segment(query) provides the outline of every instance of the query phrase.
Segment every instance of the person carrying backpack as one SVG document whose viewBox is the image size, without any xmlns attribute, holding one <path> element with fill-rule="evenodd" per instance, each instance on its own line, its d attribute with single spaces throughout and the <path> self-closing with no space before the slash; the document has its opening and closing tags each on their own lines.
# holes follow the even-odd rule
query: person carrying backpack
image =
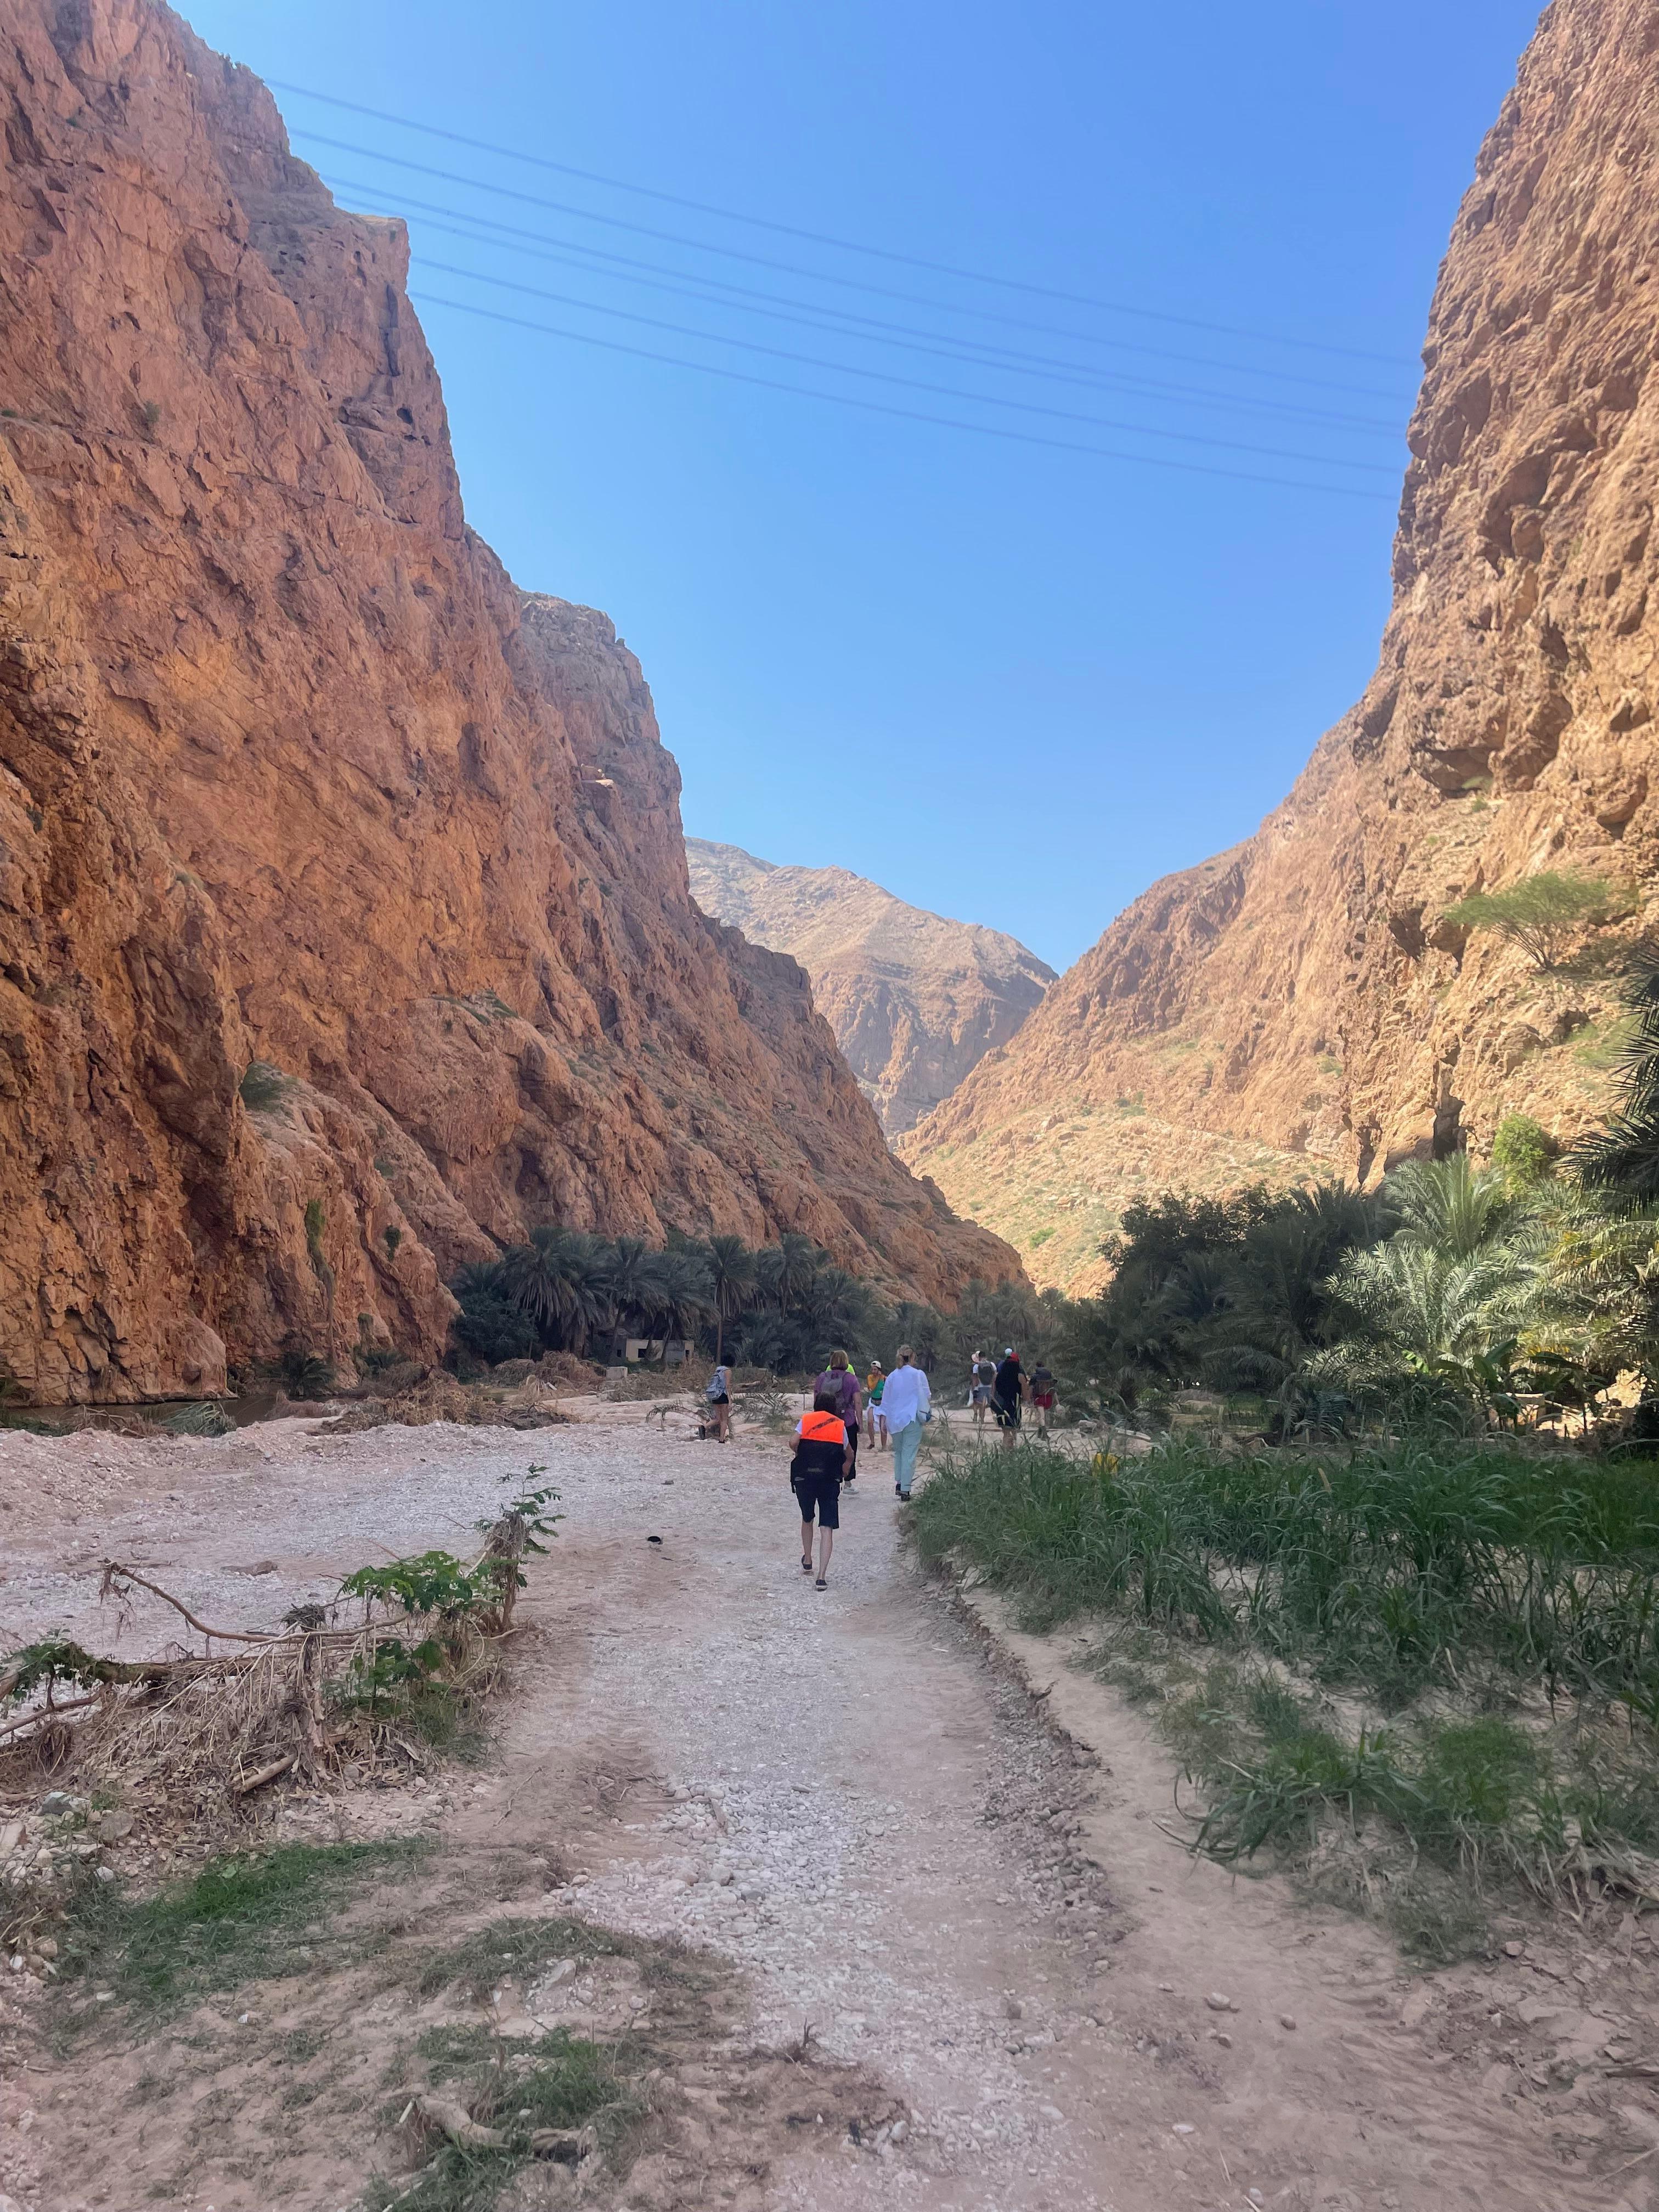
<svg viewBox="0 0 1659 2212">
<path fill-rule="evenodd" d="M 1040 1358 L 1033 1368 L 1029 1377 L 1031 1401 L 1036 1412 L 1038 1433 L 1047 1434 L 1055 1400 L 1055 1382 L 1052 1372 Z"/>
<path fill-rule="evenodd" d="M 819 1554 L 816 1588 L 824 1589 L 839 1520 L 838 1504 L 841 1486 L 850 1467 L 853 1455 L 838 1393 L 817 1392 L 812 1410 L 799 1421 L 789 1478 L 801 1515 L 801 1571 L 811 1572 L 814 1518 L 818 1530 Z"/>
<path fill-rule="evenodd" d="M 1010 1346 L 995 1371 L 993 1390 L 994 1412 L 1006 1443 L 1012 1447 L 1018 1440 L 1021 1420 L 1024 1397 L 1027 1395 L 1027 1384 L 1017 1352 Z"/>
<path fill-rule="evenodd" d="M 840 1407 L 848 1433 L 848 1443 L 851 1457 L 846 1480 L 849 1488 L 856 1479 L 858 1447 L 860 1431 L 860 1395 L 856 1376 L 851 1370 L 847 1352 L 842 1349 L 832 1350 L 828 1368 L 818 1375 L 814 1382 L 815 1401 L 818 1395 L 829 1395 Z"/>
</svg>

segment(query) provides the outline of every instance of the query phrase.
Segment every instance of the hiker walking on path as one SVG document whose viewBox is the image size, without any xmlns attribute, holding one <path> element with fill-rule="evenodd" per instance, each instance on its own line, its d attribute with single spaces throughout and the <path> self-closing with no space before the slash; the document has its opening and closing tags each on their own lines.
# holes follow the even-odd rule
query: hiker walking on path
<svg viewBox="0 0 1659 2212">
<path fill-rule="evenodd" d="M 846 1480 L 850 1486 L 856 1478 L 858 1446 L 860 1434 L 860 1395 L 856 1376 L 851 1370 L 848 1355 L 844 1350 L 832 1350 L 828 1368 L 818 1375 L 814 1382 L 815 1401 L 817 1395 L 830 1395 L 839 1407 L 847 1430 L 847 1441 L 850 1456 Z"/>
<path fill-rule="evenodd" d="M 927 1376 L 914 1364 L 913 1348 L 905 1344 L 898 1348 L 894 1369 L 888 1376 L 883 1395 L 883 1410 L 892 1447 L 896 1496 L 908 1501 L 922 1425 L 931 1419 L 931 1395 Z"/>
<path fill-rule="evenodd" d="M 1029 1379 L 1031 1402 L 1036 1411 L 1038 1434 L 1047 1434 L 1055 1398 L 1055 1383 L 1054 1376 L 1044 1362 L 1040 1358 L 1031 1370 Z"/>
<path fill-rule="evenodd" d="M 1005 1443 L 1012 1447 L 1018 1440 L 1021 1423 L 1023 1402 L 1029 1389 L 1016 1350 L 1009 1346 L 995 1373 L 993 1393 L 995 1418 L 1004 1434 Z"/>
<path fill-rule="evenodd" d="M 969 1403 L 973 1410 L 974 1426 L 982 1428 L 991 1403 L 992 1386 L 995 1373 L 995 1367 L 975 1351 L 970 1362 Z"/>
<path fill-rule="evenodd" d="M 725 1364 L 718 1364 L 705 1389 L 705 1401 L 714 1418 L 717 1440 L 724 1443 L 729 1441 L 730 1398 L 730 1370 Z"/>
<path fill-rule="evenodd" d="M 866 1380 L 866 1434 L 873 1449 L 882 1449 L 888 1442 L 887 1426 L 882 1410 L 882 1401 L 885 1380 L 884 1371 L 879 1362 L 872 1361 Z"/>
<path fill-rule="evenodd" d="M 838 1502 L 842 1481 L 849 1475 L 854 1454 L 837 1393 L 820 1392 L 815 1395 L 813 1408 L 798 1425 L 796 1446 L 790 1467 L 790 1480 L 801 1515 L 801 1571 L 811 1572 L 814 1518 L 817 1525 L 819 1550 L 816 1588 L 826 1589 L 828 1570 L 839 1524 Z"/>
</svg>

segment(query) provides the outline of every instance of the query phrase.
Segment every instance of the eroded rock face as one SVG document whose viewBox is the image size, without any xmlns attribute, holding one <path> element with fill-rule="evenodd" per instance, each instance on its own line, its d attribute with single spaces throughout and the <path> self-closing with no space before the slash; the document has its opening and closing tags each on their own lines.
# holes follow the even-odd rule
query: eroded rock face
<svg viewBox="0 0 1659 2212">
<path fill-rule="evenodd" d="M 673 763 L 660 744 L 641 672 L 603 615 L 520 592 L 465 522 L 436 373 L 405 294 L 402 225 L 343 214 L 287 143 L 270 94 L 148 0 L 10 0 L 0 46 L 8 135 L 0 218 L 0 1360 L 42 1401 L 210 1389 L 292 1334 L 343 1363 L 362 1337 L 433 1353 L 453 1310 L 443 1278 L 543 1219 L 617 1231 L 799 1229 L 895 1286 L 947 1298 L 961 1278 L 1014 1263 L 894 1164 L 797 966 L 703 918 L 689 896 Z M 244 1103 L 241 1080 L 253 1060 L 280 1071 Z"/>
<path fill-rule="evenodd" d="M 1434 301 L 1395 550 L 1395 597 L 1376 675 L 1358 705 L 1323 739 L 1289 799 L 1246 845 L 1148 891 L 1057 984 L 1011 1047 L 989 1059 L 903 1147 L 957 1201 L 1023 1242 L 1043 1279 L 1088 1281 L 1099 1229 L 1127 1197 L 1162 1181 L 1204 1184 L 1326 1170 L 1373 1178 L 1404 1155 L 1486 1144 L 1506 1110 L 1528 1110 L 1567 1136 L 1601 1108 L 1613 994 L 1604 977 L 1541 977 L 1520 951 L 1448 924 L 1444 910 L 1466 893 L 1575 866 L 1651 891 L 1659 854 L 1659 386 L 1651 373 L 1659 328 L 1659 9 L 1651 0 L 1557 0 L 1544 17 L 1463 201 Z M 1191 1170 L 1165 1172 L 1190 1138 Z"/>
<path fill-rule="evenodd" d="M 692 895 L 703 910 L 741 929 L 750 939 L 798 958 L 811 979 L 815 1001 L 831 1024 L 838 1042 L 890 1138 L 906 1130 L 949 1096 L 988 1050 L 1008 1041 L 1036 1004 L 1055 972 L 1011 937 L 978 925 L 957 922 L 914 907 L 846 869 L 775 866 L 729 845 L 687 840 Z"/>
</svg>

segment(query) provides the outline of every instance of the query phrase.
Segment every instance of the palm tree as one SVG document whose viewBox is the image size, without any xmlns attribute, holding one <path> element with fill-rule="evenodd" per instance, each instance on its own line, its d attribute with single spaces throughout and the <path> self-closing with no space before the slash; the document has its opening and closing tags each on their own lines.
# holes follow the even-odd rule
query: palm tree
<svg viewBox="0 0 1659 2212">
<path fill-rule="evenodd" d="M 689 1339 L 698 1323 L 715 1310 L 714 1288 L 708 1259 L 695 1247 L 687 1246 L 669 1249 L 659 1256 L 658 1278 L 653 1318 L 663 1328 L 663 1347 L 659 1364 L 665 1367 L 669 1334 Z"/>
<path fill-rule="evenodd" d="M 1349 1257 L 1335 1278 L 1335 1291 L 1363 1319 L 1428 1369 L 1466 1370 L 1487 1356 L 1521 1318 L 1534 1272 L 1525 1255 L 1502 1247 L 1469 1256 L 1451 1256 L 1401 1236 Z"/>
<path fill-rule="evenodd" d="M 1583 1188 L 1603 1192 L 1633 1206 L 1659 1200 L 1659 944 L 1650 940 L 1637 949 L 1631 960 L 1623 996 L 1629 1030 L 1619 1073 L 1620 1107 L 1605 1130 L 1583 1139 L 1567 1157 L 1566 1168 Z"/>
<path fill-rule="evenodd" d="M 625 1325 L 630 1318 L 648 1325 L 659 1313 L 665 1255 L 638 1237 L 626 1237 L 617 1239 L 606 1248 L 602 1282 L 615 1323 Z"/>
<path fill-rule="evenodd" d="M 756 1255 L 757 1282 L 767 1299 L 783 1312 L 795 1311 L 801 1291 L 811 1281 L 823 1255 L 809 1237 L 796 1232 L 787 1232 L 775 1246 L 763 1248 Z"/>
<path fill-rule="evenodd" d="M 757 1286 L 756 1256 L 739 1237 L 732 1234 L 710 1237 L 705 1248 L 709 1286 L 716 1323 L 715 1364 L 720 1364 L 722 1357 L 726 1327 L 754 1300 Z"/>
<path fill-rule="evenodd" d="M 1475 1171 L 1466 1152 L 1457 1152 L 1441 1161 L 1415 1161 L 1401 1167 L 1389 1181 L 1387 1193 L 1400 1220 L 1399 1237 L 1449 1259 L 1468 1259 L 1487 1248 L 1516 1225 L 1523 1208 L 1504 1176 L 1491 1170 Z"/>
<path fill-rule="evenodd" d="M 532 1316 L 547 1335 L 557 1338 L 568 1349 L 583 1351 L 590 1332 L 602 1322 L 605 1316 L 605 1268 L 607 1255 L 602 1240 L 585 1233 L 547 1226 L 532 1231 L 528 1243 L 511 1248 L 495 1271 L 507 1302 Z"/>
</svg>

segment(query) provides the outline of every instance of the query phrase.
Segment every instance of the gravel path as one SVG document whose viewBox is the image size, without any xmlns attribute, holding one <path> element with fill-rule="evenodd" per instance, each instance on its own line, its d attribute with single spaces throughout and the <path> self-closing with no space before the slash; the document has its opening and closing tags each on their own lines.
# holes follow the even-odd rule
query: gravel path
<svg viewBox="0 0 1659 2212">
<path fill-rule="evenodd" d="M 775 2212 L 1188 2212 L 1269 2204 L 1285 2212 L 1436 2212 L 1462 2203 L 1635 2211 L 1654 2201 L 1639 2114 L 1528 2112 L 1523 2061 L 1507 2056 L 1518 1965 L 1417 1985 L 1361 1923 L 1307 1910 L 1273 1882 L 1234 1885 L 1167 1836 L 1170 1774 L 1163 1754 L 1100 1687 L 1030 1645 L 1021 1663 L 1050 1670 L 1047 1700 L 952 1601 L 913 1564 L 884 1462 L 867 1449 L 824 1593 L 799 1571 L 784 1439 L 750 1432 L 725 1450 L 690 1441 L 683 1417 L 587 1403 L 577 1425 L 530 1435 L 439 1427 L 329 1437 L 292 1420 L 209 1443 L 0 1437 L 0 1499 L 10 1537 L 0 1583 L 0 1648 L 56 1626 L 98 1648 L 157 1649 L 173 1622 L 150 1601 L 125 1620 L 97 1601 L 97 1558 L 125 1559 L 225 1626 L 268 1626 L 364 1560 L 441 1546 L 463 1552 L 533 1461 L 549 1466 L 566 1518 L 522 1609 L 530 1625 L 486 1776 L 296 1806 L 300 1832 L 350 1833 L 366 1819 L 439 1825 L 461 1847 L 542 1854 L 583 1914 L 645 1936 L 678 1936 L 740 1963 L 752 1997 L 746 2039 L 782 2047 L 804 2034 L 877 2078 L 909 2115 L 876 2148 L 828 2140 L 808 2113 L 763 2149 Z M 1570 2029 L 1595 2044 L 1609 2032 L 1590 2008 Z M 1586 2158 L 1619 2179 L 1593 2185 Z"/>
</svg>

